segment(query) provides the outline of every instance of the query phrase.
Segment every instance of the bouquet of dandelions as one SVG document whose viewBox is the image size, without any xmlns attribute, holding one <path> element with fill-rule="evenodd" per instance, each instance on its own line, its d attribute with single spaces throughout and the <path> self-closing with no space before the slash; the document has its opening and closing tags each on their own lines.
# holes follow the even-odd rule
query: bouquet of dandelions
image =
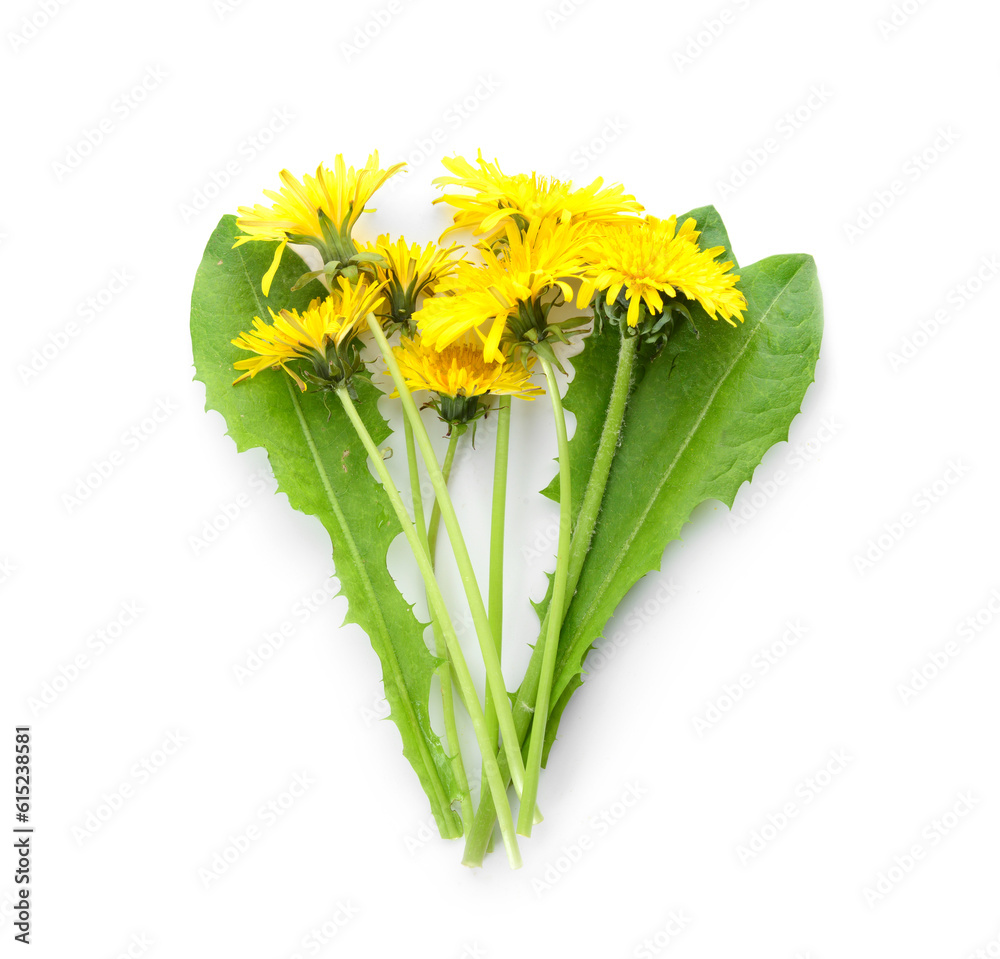
<svg viewBox="0 0 1000 959">
<path fill-rule="evenodd" d="M 347 168 L 342 157 L 300 181 L 283 170 L 281 188 L 261 204 L 222 219 L 210 240 L 194 285 L 191 327 L 197 376 L 206 386 L 207 406 L 221 412 L 239 449 L 263 446 L 291 506 L 321 518 L 333 542 L 336 573 L 352 619 L 366 631 L 382 663 L 385 694 L 407 757 L 419 777 L 443 838 L 465 838 L 464 864 L 480 866 L 498 827 L 511 867 L 522 864 L 518 843 L 538 821 L 538 781 L 569 698 L 580 684 L 586 654 L 629 589 L 653 568 L 699 502 L 714 498 L 729 505 L 771 444 L 784 439 L 813 375 L 822 329 L 821 299 L 813 260 L 805 255 L 772 256 L 737 272 L 722 219 L 711 206 L 657 220 L 620 186 L 604 187 L 600 179 L 583 188 L 534 174 L 504 175 L 496 163 L 449 158 L 440 185 L 458 189 L 437 198 L 455 208 L 454 227 L 473 237 L 469 250 L 382 237 L 360 244 L 353 231 L 373 193 L 403 165 L 381 169 L 375 152 L 362 169 Z M 559 502 L 558 543 L 547 595 L 534 605 L 542 623 L 525 676 L 515 685 L 501 671 L 505 512 L 511 404 L 543 394 L 533 377 L 543 381 L 555 419 L 559 474 L 544 493 Z M 447 484 L 457 443 L 487 413 L 497 422 L 487 589 L 473 566 Z M 485 670 L 484 695 L 477 689 L 435 571 L 436 542 L 441 521 L 457 565 Z M 371 374 L 388 370 L 400 406 L 410 483 L 408 496 L 396 488 L 383 457 L 389 430 Z M 424 583 L 431 627 L 418 619 L 386 568 L 387 550 L 402 531 Z M 458 733 L 459 706 L 474 729 L 482 786 L 475 798 Z M 559 395 L 557 345 L 582 339 L 565 399 Z M 450 438 L 440 463 L 419 406 L 435 410 Z M 440 677 L 442 729 L 431 728 L 429 701 L 433 673 Z M 315 248 L 323 265 L 311 272 L 287 244 Z M 561 320 L 556 307 L 573 302 L 589 314 Z M 567 436 L 564 406 L 577 416 L 574 438 Z M 433 506 L 423 500 L 424 473 L 433 491 Z"/>
</svg>

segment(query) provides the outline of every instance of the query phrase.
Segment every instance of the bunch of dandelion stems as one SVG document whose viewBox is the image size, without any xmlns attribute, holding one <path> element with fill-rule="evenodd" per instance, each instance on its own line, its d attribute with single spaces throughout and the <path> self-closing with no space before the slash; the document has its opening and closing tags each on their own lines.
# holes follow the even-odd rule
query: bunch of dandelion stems
<svg viewBox="0 0 1000 959">
<path fill-rule="evenodd" d="M 489 847 L 496 821 L 512 868 L 522 864 L 506 788 L 511 781 L 520 800 L 516 834 L 530 837 L 533 823 L 541 820 L 536 801 L 562 623 L 580 576 L 601 503 L 630 388 L 637 337 L 623 337 L 607 415 L 575 528 L 571 516 L 572 494 L 568 440 L 564 411 L 551 361 L 539 356 L 553 408 L 558 445 L 560 501 L 559 536 L 551 599 L 541 626 L 541 634 L 512 708 L 500 666 L 502 643 L 504 534 L 511 398 L 503 396 L 499 402 L 490 545 L 489 608 L 485 606 L 447 486 L 460 430 L 453 428 L 443 466 L 439 464 L 424 424 L 378 320 L 370 315 L 367 321 L 401 399 L 414 514 L 412 519 L 345 386 L 336 393 L 362 442 L 387 493 L 424 580 L 438 657 L 444 661 L 440 673 L 446 739 L 460 796 L 462 828 L 466 838 L 465 865 L 480 865 Z M 481 704 L 436 577 L 434 560 L 439 521 L 443 518 L 475 626 L 486 670 L 485 707 Z M 470 717 L 482 757 L 483 791 L 475 814 L 459 744 L 452 691 L 453 680 Z M 429 526 L 425 522 L 417 460 L 418 447 L 436 496 Z M 458 838 L 451 821 L 449 838 Z"/>
</svg>

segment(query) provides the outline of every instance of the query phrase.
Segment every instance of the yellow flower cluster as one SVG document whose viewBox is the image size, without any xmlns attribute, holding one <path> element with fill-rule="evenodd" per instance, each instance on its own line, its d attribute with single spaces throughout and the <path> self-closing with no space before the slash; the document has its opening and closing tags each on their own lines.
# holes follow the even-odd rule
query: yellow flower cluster
<svg viewBox="0 0 1000 959">
<path fill-rule="evenodd" d="M 488 394 L 519 396 L 530 400 L 544 392 L 532 384 L 531 379 L 534 357 L 529 357 L 525 363 L 508 361 L 502 354 L 494 361 L 487 361 L 480 346 L 473 342 L 453 343 L 440 351 L 430 346 L 418 336 L 412 339 L 403 336 L 393 351 L 408 387 L 413 391 L 424 390 L 449 398 L 484 396 Z"/>
<path fill-rule="evenodd" d="M 523 232 L 532 224 L 550 223 L 614 223 L 625 213 L 641 212 L 644 208 L 619 185 L 604 189 L 601 177 L 585 188 L 573 189 L 572 183 L 533 174 L 504 175 L 495 160 L 492 164 L 484 160 L 480 150 L 477 160 L 478 169 L 462 157 L 444 158 L 443 165 L 455 176 L 438 178 L 434 182 L 441 186 L 457 186 L 473 192 L 465 194 L 447 193 L 434 202 L 446 202 L 456 209 L 453 230 L 466 228 L 491 238 L 501 231 L 504 220 L 514 220 Z"/>
<path fill-rule="evenodd" d="M 577 224 L 540 221 L 532 224 L 523 235 L 511 222 L 507 224 L 500 243 L 481 249 L 483 263 L 477 265 L 462 263 L 453 277 L 442 286 L 443 295 L 428 299 L 414 317 L 424 339 L 439 350 L 470 333 L 481 338 L 485 360 L 494 361 L 500 352 L 500 342 L 510 327 L 524 333 L 523 327 L 539 319 L 543 326 L 545 318 L 541 313 L 544 295 L 555 287 L 569 300 L 573 294 L 568 280 L 582 275 L 587 267 L 584 257 L 583 228 Z"/>
<path fill-rule="evenodd" d="M 380 169 L 378 152 L 374 151 L 364 167 L 358 170 L 346 166 L 342 155 L 337 155 L 333 171 L 320 164 L 314 177 L 306 175 L 301 182 L 284 169 L 279 175 L 284 185 L 278 192 L 265 190 L 265 194 L 273 203 L 269 206 L 238 207 L 237 226 L 242 230 L 233 247 L 254 241 L 279 242 L 271 267 L 263 279 L 262 288 L 266 297 L 288 242 L 313 245 L 323 253 L 325 261 L 334 258 L 347 261 L 356 250 L 351 240 L 351 231 L 375 191 L 405 165 L 399 162 L 386 170 Z"/>
<path fill-rule="evenodd" d="M 475 262 L 460 254 L 457 245 L 413 244 L 384 235 L 359 247 L 352 237 L 353 228 L 375 191 L 402 165 L 381 169 L 375 151 L 358 171 L 337 157 L 332 170 L 322 166 L 301 181 L 282 170 L 280 192 L 264 191 L 273 205 L 239 209 L 237 246 L 253 241 L 277 241 L 273 263 L 261 283 L 267 295 L 287 242 L 311 244 L 321 250 L 335 291 L 325 300 L 316 300 L 301 316 L 294 310 L 272 311 L 270 325 L 255 316 L 253 330 L 232 341 L 256 356 L 236 362 L 243 379 L 269 367 L 285 369 L 303 390 L 306 385 L 288 364 L 294 359 L 312 359 L 315 376 L 335 383 L 352 372 L 341 347 L 354 340 L 374 311 L 388 330 L 399 328 L 405 333 L 394 352 L 412 390 L 427 390 L 442 397 L 484 397 L 494 393 L 533 396 L 539 391 L 530 385 L 532 354 L 552 357 L 551 340 L 565 340 L 569 322 L 550 322 L 551 308 L 574 300 L 582 309 L 596 296 L 603 297 L 602 314 L 640 332 L 677 304 L 695 300 L 711 317 L 741 321 L 746 304 L 730 262 L 719 262 L 723 247 L 700 249 L 697 222 L 641 216 L 644 208 L 619 185 L 606 187 L 600 178 L 584 187 L 535 174 L 508 175 L 479 155 L 474 165 L 460 156 L 442 161 L 450 174 L 434 182 L 451 190 L 438 199 L 455 208 L 452 230 L 470 230 L 477 237 Z M 349 263 L 362 267 L 344 277 L 340 271 Z"/>
<path fill-rule="evenodd" d="M 679 293 L 699 303 L 709 315 L 721 317 L 732 325 L 734 317 L 741 320 L 747 302 L 735 285 L 740 276 L 730 273 L 732 262 L 719 263 L 715 258 L 726 251 L 721 246 L 702 251 L 698 246 L 699 232 L 694 218 L 688 218 L 678 230 L 676 215 L 662 221 L 651 216 L 599 228 L 591 239 L 592 263 L 581 291 L 581 299 L 589 300 L 594 289 L 606 292 L 606 304 L 611 307 L 623 289 L 628 305 L 626 323 L 633 328 L 638 325 L 643 303 L 649 314 L 660 314 L 664 308 L 664 297 L 674 297 Z"/>
<path fill-rule="evenodd" d="M 236 370 L 246 370 L 235 382 L 253 377 L 264 369 L 280 367 L 286 371 L 304 392 L 306 384 L 288 362 L 305 358 L 311 360 L 316 377 L 327 380 L 342 378 L 345 349 L 360 333 L 370 313 L 379 309 L 385 286 L 384 282 L 372 285 L 363 280 L 354 286 L 341 276 L 336 290 L 324 299 L 315 297 L 301 315 L 294 309 L 283 309 L 277 313 L 269 309 L 272 322 L 268 324 L 255 315 L 252 331 L 242 333 L 232 341 L 233 345 L 257 355 L 234 362 Z"/>
<path fill-rule="evenodd" d="M 581 281 L 576 301 L 582 309 L 599 290 L 611 310 L 624 290 L 623 316 L 628 327 L 639 327 L 643 313 L 653 320 L 678 298 L 699 302 L 710 316 L 740 321 L 747 302 L 736 286 L 739 276 L 730 272 L 733 263 L 717 261 L 723 247 L 701 250 L 696 222 L 690 218 L 677 228 L 676 216 L 666 220 L 636 216 L 643 208 L 619 186 L 605 187 L 600 179 L 583 188 L 535 174 L 509 176 L 479 155 L 475 166 L 459 156 L 443 162 L 452 175 L 435 181 L 443 187 L 462 187 L 467 193 L 450 192 L 440 198 L 455 208 L 453 229 L 469 229 L 481 238 L 482 264 L 464 263 L 438 290 L 446 295 L 427 300 L 414 317 L 424 340 L 440 350 L 471 332 L 482 340 L 485 359 L 494 359 L 504 347 L 535 349 L 548 337 L 562 338 L 547 317 L 552 304 L 573 299 L 570 281 Z"/>
</svg>

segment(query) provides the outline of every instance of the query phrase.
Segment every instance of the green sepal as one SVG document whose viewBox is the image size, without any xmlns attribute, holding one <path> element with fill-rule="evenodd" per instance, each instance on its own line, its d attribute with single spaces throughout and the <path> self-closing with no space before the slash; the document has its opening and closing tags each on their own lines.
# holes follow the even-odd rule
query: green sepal
<svg viewBox="0 0 1000 959">
<path fill-rule="evenodd" d="M 328 269 L 325 267 L 322 269 L 308 272 L 301 275 L 290 288 L 290 292 L 296 292 L 306 286 L 306 285 L 322 276 L 330 276 Z M 323 293 L 327 292 L 324 288 Z"/>
<path fill-rule="evenodd" d="M 376 266 L 383 269 L 388 269 L 388 263 L 384 256 L 376 252 L 360 251 L 350 258 L 350 262 L 358 265 L 363 264 L 372 266 Z"/>
</svg>

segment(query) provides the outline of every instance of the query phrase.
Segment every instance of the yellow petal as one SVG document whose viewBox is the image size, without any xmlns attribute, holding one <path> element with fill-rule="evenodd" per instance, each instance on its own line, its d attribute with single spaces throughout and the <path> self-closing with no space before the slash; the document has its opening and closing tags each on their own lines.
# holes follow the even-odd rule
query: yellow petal
<svg viewBox="0 0 1000 959">
<path fill-rule="evenodd" d="M 582 283 L 576 301 L 578 308 L 583 309 L 587 307 L 593 295 L 595 285 L 593 280 L 585 279 Z"/>
<path fill-rule="evenodd" d="M 269 296 L 270 287 L 278 269 L 284 249 L 287 244 L 287 240 L 283 240 L 277 247 L 271 266 L 262 279 L 262 290 L 265 296 Z"/>
<path fill-rule="evenodd" d="M 488 362 L 496 362 L 500 356 L 498 346 L 505 327 L 505 315 L 502 314 L 494 320 L 484 345 L 483 353 L 484 359 Z"/>
<path fill-rule="evenodd" d="M 636 294 L 630 295 L 627 317 L 627 323 L 629 327 L 637 327 L 639 316 L 639 310 L 641 302 L 641 297 Z"/>
</svg>

